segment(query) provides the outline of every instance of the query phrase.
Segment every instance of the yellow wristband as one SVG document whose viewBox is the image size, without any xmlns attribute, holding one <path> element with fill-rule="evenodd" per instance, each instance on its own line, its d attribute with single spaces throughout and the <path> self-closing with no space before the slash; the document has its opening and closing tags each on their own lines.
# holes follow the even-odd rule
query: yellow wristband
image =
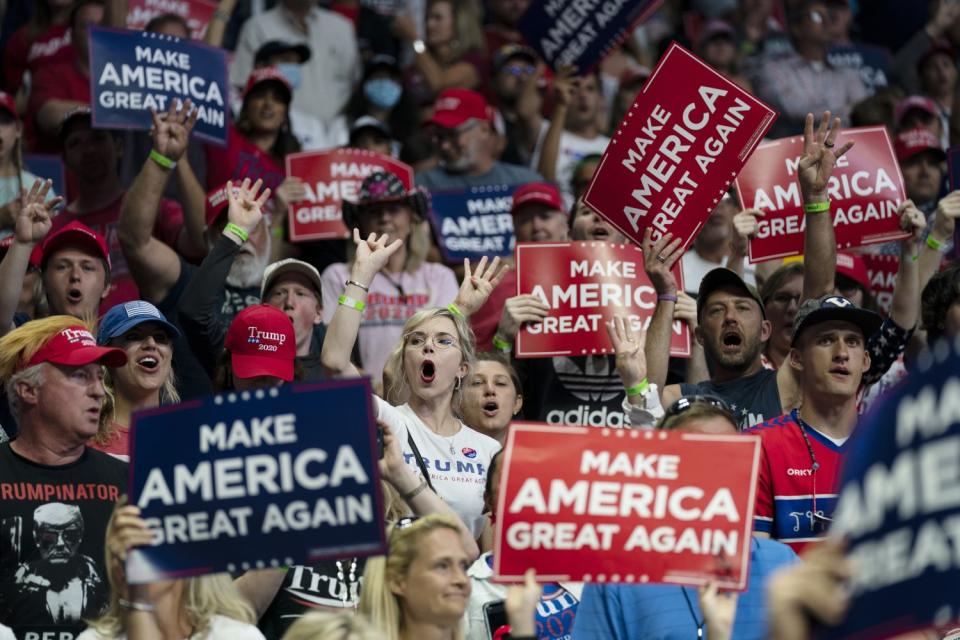
<svg viewBox="0 0 960 640">
<path fill-rule="evenodd" d="M 361 312 L 365 309 L 366 305 L 364 302 L 355 299 L 342 294 L 339 296 L 338 301 L 339 304 L 356 310 Z"/>
<path fill-rule="evenodd" d="M 805 204 L 803 205 L 803 209 L 805 213 L 809 214 L 813 214 L 827 212 L 830 210 L 831 203 L 828 199 L 827 201 Z"/>
<path fill-rule="evenodd" d="M 452 314 L 461 318 L 464 318 L 464 314 L 462 312 L 455 304 L 456 303 L 451 302 L 447 307 L 447 308 Z"/>
<path fill-rule="evenodd" d="M 943 251 L 945 243 L 938 240 L 931 235 L 928 235 L 925 241 L 927 246 L 932 249 L 936 251 Z"/>
<path fill-rule="evenodd" d="M 240 238 L 242 242 L 246 242 L 249 238 L 249 233 L 242 228 L 232 222 L 228 222 L 224 227 L 224 231 L 231 231 Z"/>
<path fill-rule="evenodd" d="M 649 387 L 649 382 L 645 377 L 641 382 L 631 387 L 625 389 L 627 395 L 629 396 L 640 395 L 646 392 Z"/>
</svg>

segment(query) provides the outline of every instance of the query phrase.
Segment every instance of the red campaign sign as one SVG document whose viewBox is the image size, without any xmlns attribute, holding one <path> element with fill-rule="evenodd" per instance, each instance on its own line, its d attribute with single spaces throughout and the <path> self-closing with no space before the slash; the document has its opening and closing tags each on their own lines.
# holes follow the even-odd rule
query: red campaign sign
<svg viewBox="0 0 960 640">
<path fill-rule="evenodd" d="M 725 78 L 675 42 L 663 56 L 607 147 L 584 197 L 584 202 L 639 245 L 647 227 L 655 240 L 667 232 L 683 239 L 683 248 L 690 244 L 760 140 L 775 120 L 776 112 Z"/>
<path fill-rule="evenodd" d="M 657 302 L 657 294 L 644 269 L 642 249 L 634 245 L 621 245 L 598 242 L 567 242 L 563 243 L 521 243 L 516 246 L 517 294 L 536 294 L 552 311 L 541 323 L 526 323 L 517 335 L 517 358 L 614 353 L 604 325 L 618 314 L 628 314 L 635 331 L 648 326 Z M 689 358 L 691 351 L 690 330 L 684 321 L 676 320 L 673 324 L 671 339 L 671 355 Z M 679 289 L 683 290 L 682 269 L 679 261 L 673 270 Z"/>
<path fill-rule="evenodd" d="M 560 581 L 697 584 L 715 580 L 721 588 L 743 591 L 747 585 L 753 514 L 760 449 L 759 437 L 746 435 L 713 435 L 647 430 L 605 429 L 514 423 L 509 430 L 497 504 L 494 570 L 498 580 L 518 581 L 529 567 L 536 570 L 538 582 Z"/>
<path fill-rule="evenodd" d="M 893 295 L 895 281 L 899 266 L 899 256 L 895 255 L 873 254 L 862 254 L 861 257 L 866 265 L 871 291 L 875 295 L 878 305 L 885 313 L 889 314 Z M 839 260 L 843 256 L 837 256 Z"/>
<path fill-rule="evenodd" d="M 348 238 L 350 234 L 342 219 L 341 204 L 343 200 L 356 201 L 362 180 L 375 171 L 387 171 L 399 177 L 408 191 L 413 188 L 414 173 L 412 167 L 391 157 L 365 150 L 345 148 L 319 152 L 306 152 L 290 154 L 286 157 L 286 175 L 302 179 L 306 185 L 307 197 L 304 201 L 291 204 L 288 214 L 290 240 L 294 242 L 333 238 L 337 239 Z"/>
<path fill-rule="evenodd" d="M 884 127 L 865 127 L 843 130 L 835 143 L 838 147 L 851 140 L 855 142 L 854 147 L 838 160 L 828 186 L 838 248 L 845 249 L 900 239 L 908 235 L 900 229 L 897 208 L 905 197 L 902 176 L 888 136 Z M 803 143 L 802 135 L 761 144 L 736 179 L 736 188 L 744 207 L 761 209 L 766 215 L 758 219 L 759 231 L 750 243 L 750 261 L 754 263 L 777 258 L 800 255 L 803 251 L 805 220 L 798 181 L 796 176 Z"/>
<path fill-rule="evenodd" d="M 217 7 L 217 3 L 211 0 L 129 0 L 126 24 L 127 29 L 142 30 L 154 18 L 160 15 L 167 14 L 178 15 L 186 21 L 191 33 L 191 39 L 201 40 L 204 36 L 207 27 Z"/>
</svg>

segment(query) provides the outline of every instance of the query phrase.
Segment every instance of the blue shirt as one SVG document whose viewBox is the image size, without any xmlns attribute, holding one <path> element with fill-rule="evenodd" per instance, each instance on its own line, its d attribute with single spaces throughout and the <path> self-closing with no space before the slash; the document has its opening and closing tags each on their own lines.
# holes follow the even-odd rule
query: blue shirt
<svg viewBox="0 0 960 640">
<path fill-rule="evenodd" d="M 697 622 L 703 624 L 703 615 L 699 607 L 697 588 L 670 585 L 593 584 L 585 586 L 574 624 L 573 640 L 689 640 L 697 637 Z M 754 537 L 752 545 L 748 584 L 748 589 L 739 596 L 732 638 L 739 640 L 763 640 L 767 635 L 765 583 L 772 572 L 797 561 L 797 556 L 788 546 L 773 540 Z"/>
</svg>

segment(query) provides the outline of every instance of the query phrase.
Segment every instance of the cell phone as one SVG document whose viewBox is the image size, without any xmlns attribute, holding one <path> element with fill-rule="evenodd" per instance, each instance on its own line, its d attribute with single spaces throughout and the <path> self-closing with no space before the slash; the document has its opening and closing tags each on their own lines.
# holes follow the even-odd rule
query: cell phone
<svg viewBox="0 0 960 640">
<path fill-rule="evenodd" d="M 498 638 L 497 631 L 504 627 L 508 627 L 509 624 L 505 608 L 504 600 L 487 602 L 483 606 L 483 611 L 487 626 L 487 638 Z"/>
<path fill-rule="evenodd" d="M 377 424 L 377 436 L 378 458 L 383 460 L 384 454 L 384 438 L 383 427 Z"/>
</svg>

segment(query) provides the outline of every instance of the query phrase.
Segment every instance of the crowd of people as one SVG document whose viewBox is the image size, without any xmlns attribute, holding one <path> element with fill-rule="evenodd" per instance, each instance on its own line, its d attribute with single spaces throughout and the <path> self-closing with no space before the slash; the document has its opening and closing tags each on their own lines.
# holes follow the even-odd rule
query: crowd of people
<svg viewBox="0 0 960 640">
<path fill-rule="evenodd" d="M 101 129 L 92 124 L 88 26 L 127 27 L 136 0 L 6 0 L 0 36 L 0 380 L 0 636 L 31 640 L 195 638 L 467 639 L 514 638 L 807 638 L 813 626 L 841 621 L 849 601 L 844 544 L 828 536 L 849 438 L 870 406 L 914 370 L 919 355 L 960 332 L 960 272 L 953 243 L 960 193 L 948 187 L 947 149 L 960 143 L 957 96 L 960 4 L 949 0 L 668 0 L 591 70 L 550 69 L 526 40 L 518 25 L 531 0 L 218 0 L 201 40 L 228 50 L 232 113 L 225 147 L 193 136 L 198 112 L 188 98 L 153 113 L 150 131 Z M 517 243 L 632 242 L 581 199 L 608 144 L 663 51 L 674 39 L 780 113 L 768 137 L 803 136 L 796 176 L 805 213 L 803 258 L 749 263 L 747 247 L 765 213 L 742 206 L 734 189 L 720 200 L 687 250 L 670 233 L 640 242 L 657 303 L 647 326 L 633 326 L 624 309 L 607 328 L 612 354 L 516 359 L 513 349 L 520 329 L 550 314 L 543 298 L 518 292 L 513 255 L 445 264 L 430 217 L 431 194 L 457 189 L 512 187 L 512 232 Z M 388 533 L 387 554 L 134 585 L 126 581 L 127 552 L 155 539 L 139 509 L 126 499 L 134 413 L 206 395 L 368 375 L 384 446 L 380 465 Z M 507 433 L 515 419 L 562 425 L 755 435 L 762 443 L 747 591 L 737 594 L 706 587 L 562 582 L 506 585 L 494 580 L 494 529 Z M 906 197 L 897 210 L 904 240 L 838 252 L 828 186 L 838 161 L 851 149 L 844 127 L 885 126 L 901 169 Z M 415 185 L 384 169 L 371 172 L 341 208 L 349 239 L 292 242 L 288 225 L 289 205 L 304 200 L 309 185 L 285 172 L 288 154 L 345 147 L 391 155 L 413 168 Z M 891 294 L 882 297 L 863 260 L 869 253 L 898 261 Z M 177 13 L 158 13 L 144 30 L 188 40 L 191 26 Z M 679 320 L 694 337 L 690 358 L 670 357 L 671 331 Z M 59 193 L 38 163 L 43 154 L 60 158 L 66 175 Z M 265 351 L 248 339 L 252 331 L 276 347 Z M 951 638 L 949 626 L 918 637 Z"/>
</svg>

